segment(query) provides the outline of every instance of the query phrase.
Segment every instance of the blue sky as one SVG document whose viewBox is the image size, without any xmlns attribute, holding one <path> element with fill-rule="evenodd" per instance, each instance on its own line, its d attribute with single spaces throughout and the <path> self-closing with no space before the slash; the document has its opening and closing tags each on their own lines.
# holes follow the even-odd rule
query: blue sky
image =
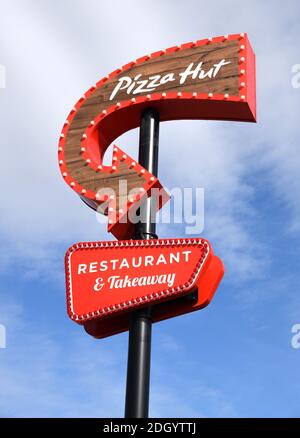
<svg viewBox="0 0 300 438">
<path fill-rule="evenodd" d="M 1 181 L 0 323 L 7 329 L 7 349 L 0 349 L 0 416 L 21 417 L 93 416 L 108 417 L 123 415 L 127 350 L 127 333 L 96 342 L 66 316 L 63 257 L 67 248 L 76 241 L 109 239 L 105 225 L 98 223 L 92 211 L 85 206 L 63 182 L 57 166 L 57 140 L 65 117 L 80 95 L 101 77 L 133 59 L 155 50 L 193 40 L 230 33 L 247 32 L 257 57 L 258 124 L 220 122 L 182 121 L 161 124 L 160 153 L 160 180 L 168 187 L 205 187 L 205 228 L 202 235 L 210 240 L 226 266 L 226 274 L 211 305 L 202 311 L 158 324 L 153 327 L 153 345 L 150 408 L 150 416 L 223 417 L 300 416 L 299 350 L 291 347 L 291 326 L 300 322 L 299 232 L 300 228 L 299 126 L 300 90 L 291 86 L 291 66 L 299 63 L 300 7 L 298 1 L 270 2 L 253 1 L 245 8 L 237 1 L 128 1 L 13 1 L 0 1 L 0 63 L 6 67 L 6 88 L 0 88 L 0 119 L 2 160 Z M 133 156 L 137 156 L 138 131 L 120 137 L 117 144 Z M 178 225 L 158 225 L 159 237 L 184 236 L 184 226 Z"/>
</svg>

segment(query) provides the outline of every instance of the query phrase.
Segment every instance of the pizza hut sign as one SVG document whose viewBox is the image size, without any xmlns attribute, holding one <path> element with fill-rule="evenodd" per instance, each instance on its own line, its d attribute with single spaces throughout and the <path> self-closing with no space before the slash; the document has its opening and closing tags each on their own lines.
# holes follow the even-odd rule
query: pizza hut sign
<svg viewBox="0 0 300 438">
<path fill-rule="evenodd" d="M 185 119 L 256 122 L 256 87 L 255 56 L 246 33 L 240 33 L 193 41 L 154 52 L 131 61 L 102 78 L 83 93 L 70 111 L 61 130 L 58 148 L 58 162 L 63 179 L 87 205 L 108 217 L 108 230 L 120 241 L 116 242 L 86 242 L 73 245 L 66 254 L 67 305 L 69 316 L 84 327 L 89 334 L 101 338 L 127 330 L 129 322 L 128 312 L 137 308 L 151 306 L 151 320 L 155 322 L 203 308 L 210 302 L 224 274 L 224 267 L 207 240 L 201 238 L 135 241 L 135 225 L 131 219 L 140 205 L 158 189 L 163 196 L 157 206 L 159 210 L 169 197 L 158 178 L 114 144 L 111 165 L 106 165 L 104 161 L 107 148 L 121 135 L 140 126 L 143 110 L 153 108 L 159 115 L 160 122 Z M 121 191 L 121 181 L 126 185 L 127 191 Z M 181 146 L 184 154 L 185 144 Z"/>
<path fill-rule="evenodd" d="M 82 94 L 71 110 L 64 123 L 60 136 L 58 150 L 58 161 L 63 179 L 80 197 L 88 205 L 102 214 L 108 213 L 108 230 L 119 240 L 130 239 L 134 234 L 134 225 L 130 219 L 138 207 L 158 188 L 163 192 L 163 184 L 137 161 L 114 144 L 111 165 L 106 165 L 104 161 L 107 148 L 120 136 L 130 130 L 140 126 L 141 112 L 150 107 L 157 111 L 161 122 L 165 121 L 185 119 L 204 120 L 221 120 L 255 122 L 256 118 L 255 73 L 255 57 L 246 33 L 241 33 L 193 41 L 154 52 L 129 62 L 102 78 Z M 121 192 L 119 181 L 126 181 L 127 193 Z M 166 192 L 157 208 L 162 206 L 169 198 Z M 107 193 L 108 188 L 114 193 Z"/>
</svg>

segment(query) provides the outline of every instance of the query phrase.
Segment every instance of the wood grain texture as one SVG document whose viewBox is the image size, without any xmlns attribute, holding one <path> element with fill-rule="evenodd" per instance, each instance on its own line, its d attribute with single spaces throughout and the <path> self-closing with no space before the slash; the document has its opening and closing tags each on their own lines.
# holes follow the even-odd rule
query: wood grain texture
<svg viewBox="0 0 300 438">
<path fill-rule="evenodd" d="M 235 40 L 210 44 L 193 48 L 182 50 L 155 58 L 133 67 L 108 80 L 103 86 L 95 90 L 90 97 L 85 100 L 74 116 L 68 130 L 64 151 L 64 158 L 69 174 L 82 186 L 95 192 L 104 184 L 116 190 L 119 178 L 100 172 L 96 172 L 82 159 L 81 148 L 81 140 L 86 128 L 102 111 L 115 104 L 130 99 L 133 95 L 128 95 L 125 89 L 120 91 L 113 100 L 108 100 L 120 77 L 127 76 L 133 78 L 142 73 L 142 79 L 146 79 L 151 76 L 158 74 L 163 75 L 173 72 L 177 80 L 159 86 L 154 92 L 187 92 L 227 94 L 231 96 L 238 96 L 239 91 L 238 72 L 238 52 L 239 42 Z M 179 84 L 178 74 L 186 69 L 192 61 L 195 65 L 202 61 L 204 70 L 207 71 L 222 59 L 232 62 L 220 70 L 216 78 L 208 78 L 196 80 L 189 77 L 183 85 Z M 126 179 L 130 190 L 145 183 L 143 176 L 138 176 L 134 171 L 124 167 L 120 169 L 122 178 Z M 104 152 L 99 144 L 99 165 Z M 146 91 L 138 95 L 152 94 Z"/>
</svg>

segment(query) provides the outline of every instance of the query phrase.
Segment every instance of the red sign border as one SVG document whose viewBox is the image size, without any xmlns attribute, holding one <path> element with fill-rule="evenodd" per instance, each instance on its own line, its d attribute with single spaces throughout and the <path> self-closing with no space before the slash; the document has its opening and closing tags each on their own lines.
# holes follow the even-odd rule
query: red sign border
<svg viewBox="0 0 300 438">
<path fill-rule="evenodd" d="M 182 239 L 160 239 L 115 241 L 101 242 L 80 242 L 71 246 L 66 253 L 65 258 L 66 285 L 67 295 L 67 310 L 71 319 L 80 324 L 96 318 L 105 318 L 120 313 L 121 310 L 126 311 L 133 310 L 142 306 L 148 305 L 152 302 L 159 303 L 177 295 L 184 295 L 196 287 L 199 274 L 202 270 L 205 263 L 214 253 L 210 244 L 206 239 L 200 238 L 194 238 L 188 239 L 184 238 Z M 189 281 L 175 288 L 169 288 L 154 294 L 150 294 L 131 300 L 122 302 L 110 307 L 105 307 L 102 309 L 95 309 L 94 311 L 84 314 L 78 314 L 74 312 L 73 307 L 72 287 L 71 278 L 71 271 L 70 267 L 72 254 L 79 249 L 88 250 L 92 248 L 128 248 L 144 246 L 148 247 L 161 246 L 166 247 L 179 245 L 194 246 L 198 246 L 202 245 L 206 251 L 204 256 L 201 256 Z"/>
</svg>

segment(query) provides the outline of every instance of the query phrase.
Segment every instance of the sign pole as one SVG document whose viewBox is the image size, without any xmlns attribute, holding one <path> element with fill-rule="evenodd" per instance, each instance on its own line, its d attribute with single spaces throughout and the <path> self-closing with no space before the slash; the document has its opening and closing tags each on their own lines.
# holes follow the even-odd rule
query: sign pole
<svg viewBox="0 0 300 438">
<path fill-rule="evenodd" d="M 151 307 L 133 311 L 130 316 L 128 353 L 127 376 L 125 410 L 125 418 L 148 418 L 151 350 L 151 332 L 152 328 L 151 311 Z M 156 177 L 158 170 L 159 125 L 159 113 L 154 109 L 149 108 L 143 111 L 141 117 L 139 147 L 139 163 Z M 156 201 L 150 197 L 140 206 L 140 214 L 141 220 L 136 226 L 134 239 L 150 239 L 157 238 L 156 234 L 155 211 L 153 204 Z"/>
<path fill-rule="evenodd" d="M 85 329 L 87 333 L 99 339 L 129 330 L 125 418 L 148 418 L 152 324 L 170 318 L 203 309 L 209 304 L 224 274 L 223 262 L 216 256 L 209 241 L 201 237 L 182 239 L 177 238 L 157 239 L 155 213 L 171 198 L 157 177 L 158 168 L 159 121 L 184 120 L 214 120 L 248 122 L 256 122 L 256 90 L 255 57 L 246 33 L 206 38 L 171 47 L 151 53 L 126 64 L 110 73 L 90 87 L 73 106 L 62 127 L 58 147 L 58 163 L 65 182 L 91 208 L 109 217 L 107 229 L 117 240 L 106 242 L 77 242 L 68 249 L 65 256 L 67 310 L 70 318 Z M 134 159 L 114 144 L 111 165 L 103 164 L 106 150 L 116 138 L 128 131 L 140 126 L 139 160 Z M 126 186 L 129 197 L 124 195 L 122 187 Z M 138 212 L 137 220 L 129 219 Z"/>
</svg>

